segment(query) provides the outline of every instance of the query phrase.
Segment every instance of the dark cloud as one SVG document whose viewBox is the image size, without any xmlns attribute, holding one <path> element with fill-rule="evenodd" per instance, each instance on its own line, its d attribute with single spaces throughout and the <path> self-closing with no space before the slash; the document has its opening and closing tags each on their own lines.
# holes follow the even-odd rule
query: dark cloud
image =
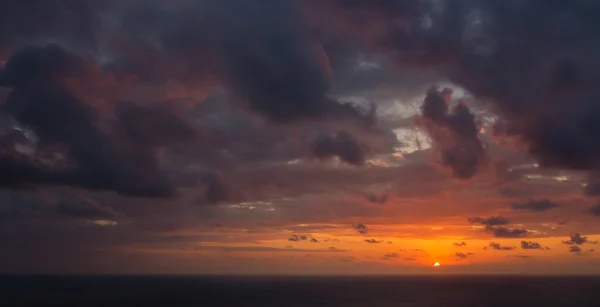
<svg viewBox="0 0 600 307">
<path fill-rule="evenodd" d="M 493 249 L 496 250 L 508 251 L 509 250 L 513 250 L 517 247 L 505 246 L 501 246 L 500 243 L 490 242 L 488 246 Z"/>
<path fill-rule="evenodd" d="M 527 230 L 523 229 L 512 229 L 504 227 L 495 227 L 489 230 L 493 233 L 494 237 L 505 238 L 511 238 L 526 237 L 528 232 Z"/>
<path fill-rule="evenodd" d="M 455 254 L 455 255 L 457 258 L 463 260 L 461 259 L 465 259 L 469 256 L 467 254 L 458 252 L 456 253 Z"/>
<path fill-rule="evenodd" d="M 384 255 L 383 258 L 398 258 L 399 256 L 399 254 L 397 253 L 388 253 Z"/>
<path fill-rule="evenodd" d="M 371 51 L 388 55 L 399 63 L 417 66 L 438 65 L 446 69 L 451 81 L 466 88 L 477 97 L 493 103 L 502 117 L 494 133 L 516 137 L 527 144 L 528 151 L 539 160 L 541 166 L 594 170 L 598 168 L 600 146 L 595 141 L 600 135 L 600 130 L 595 122 L 600 110 L 595 102 L 600 96 L 600 92 L 596 86 L 600 78 L 597 73 L 600 63 L 594 55 L 600 50 L 598 19 L 594 12 L 600 8 L 600 4 L 592 1 L 462 1 L 448 5 L 444 2 L 400 1 L 398 5 L 377 4 L 357 5 L 338 2 L 322 5 L 315 1 L 308 1 L 305 11 L 310 24 L 326 38 L 341 36 L 360 45 L 367 45 Z M 459 175 L 467 178 L 477 170 L 479 147 L 471 138 L 469 149 L 459 154 L 451 150 L 443 161 Z M 370 25 L 360 32 L 354 24 L 357 19 L 360 25 Z M 521 46 L 529 46 L 525 52 Z"/>
<path fill-rule="evenodd" d="M 449 104 L 451 103 L 451 90 L 447 89 L 440 91 L 435 88 L 431 88 L 427 94 L 422 106 L 422 115 L 423 119 L 421 123 L 427 131 L 440 155 L 440 161 L 442 165 L 451 169 L 454 176 L 458 178 L 467 179 L 475 175 L 487 160 L 487 155 L 478 137 L 479 132 L 474 115 L 463 102 L 460 102 L 450 110 Z"/>
<path fill-rule="evenodd" d="M 4 179 L 11 184 L 59 184 L 77 186 L 86 188 L 114 190 L 124 195 L 141 196 L 168 196 L 174 193 L 173 188 L 167 178 L 158 167 L 156 152 L 158 145 L 163 145 L 168 139 L 180 137 L 185 139 L 194 133 L 166 111 L 144 110 L 131 106 L 120 112 L 124 129 L 117 135 L 119 128 L 111 135 L 97 129 L 97 112 L 69 90 L 69 79 L 87 78 L 93 71 L 93 66 L 80 57 L 55 45 L 50 45 L 45 47 L 28 48 L 14 54 L 6 63 L 0 77 L 0 85 L 12 88 L 3 111 L 13 116 L 21 125 L 31 128 L 41 140 L 49 144 L 55 143 L 66 146 L 78 166 L 70 169 L 49 169 L 37 167 L 32 162 L 23 162 L 10 158 L 2 159 L 6 172 L 16 175 Z M 133 116 L 138 113 L 152 116 Z M 148 123 L 153 128 L 144 128 Z"/>
<path fill-rule="evenodd" d="M 493 217 L 486 218 L 476 217 L 472 218 L 468 218 L 468 222 L 472 223 L 473 224 L 479 224 L 483 225 L 487 227 L 491 227 L 501 225 L 507 225 L 509 221 L 508 219 L 500 216 L 491 216 Z"/>
<path fill-rule="evenodd" d="M 563 241 L 564 244 L 571 245 L 582 245 L 586 243 L 592 244 L 596 244 L 599 242 L 595 241 L 589 241 L 587 236 L 583 236 L 579 233 L 575 233 L 571 235 L 569 240 Z"/>
<path fill-rule="evenodd" d="M 543 249 L 543 248 L 539 243 L 530 241 L 521 241 L 521 248 L 524 249 Z"/>
<path fill-rule="evenodd" d="M 258 4 L 235 0 L 218 6 L 219 11 L 218 15 L 224 19 L 219 21 L 218 40 L 228 82 L 233 90 L 245 100 L 250 108 L 277 122 L 284 122 L 301 118 L 332 117 L 343 117 L 358 120 L 369 125 L 371 115 L 362 115 L 355 108 L 348 104 L 340 104 L 325 96 L 329 88 L 328 64 L 327 57 L 318 42 L 312 40 L 293 1 L 268 0 Z"/>
<path fill-rule="evenodd" d="M 315 238 L 311 238 L 310 241 L 312 243 L 320 243 L 318 242 L 320 241 Z"/>
<path fill-rule="evenodd" d="M 454 242 L 453 245 L 457 247 L 467 246 L 468 245 L 464 242 Z"/>
<path fill-rule="evenodd" d="M 338 132 L 338 133 L 331 135 L 322 134 L 317 137 L 312 146 L 313 155 L 317 158 L 322 159 L 328 159 L 335 156 L 339 157 L 343 161 L 355 165 L 360 165 L 364 164 L 365 158 L 363 150 L 357 142 L 356 138 L 345 132 Z"/>
<path fill-rule="evenodd" d="M 569 246 L 569 252 L 575 253 L 579 253 L 583 250 L 580 247 L 576 246 Z"/>
<path fill-rule="evenodd" d="M 363 241 L 367 243 L 374 244 L 383 243 L 385 241 L 374 239 L 366 239 Z"/>
<path fill-rule="evenodd" d="M 510 222 L 508 219 L 500 216 L 491 216 L 493 217 L 486 218 L 476 217 L 472 218 L 468 218 L 468 222 L 475 224 L 480 224 L 485 226 L 485 231 L 492 233 L 495 237 L 499 237 L 514 238 L 527 236 L 527 230 L 523 229 L 519 229 L 515 228 L 513 229 L 501 226 L 499 225 L 506 225 Z"/>
<path fill-rule="evenodd" d="M 233 195 L 230 187 L 222 173 L 218 172 L 210 172 L 203 176 L 202 180 L 204 193 L 203 192 L 203 197 L 200 202 L 208 204 L 217 204 L 223 202 L 232 200 Z"/>
<path fill-rule="evenodd" d="M 517 203 L 511 204 L 511 207 L 516 210 L 524 210 L 537 212 L 541 212 L 546 211 L 559 206 L 559 204 L 549 200 L 550 199 L 536 200 L 531 199 L 529 201 L 521 203 Z"/>
<path fill-rule="evenodd" d="M 361 223 L 357 223 L 359 224 L 353 225 L 353 228 L 357 231 L 362 234 L 367 234 L 368 232 L 368 228 L 365 224 Z"/>
<path fill-rule="evenodd" d="M 386 203 L 388 199 L 388 195 L 382 195 L 368 194 L 366 196 L 369 201 L 375 204 L 382 204 L 382 205 Z"/>
<path fill-rule="evenodd" d="M 600 203 L 598 203 L 594 205 L 590 207 L 589 207 L 587 211 L 591 214 L 596 216 L 600 216 Z"/>
</svg>

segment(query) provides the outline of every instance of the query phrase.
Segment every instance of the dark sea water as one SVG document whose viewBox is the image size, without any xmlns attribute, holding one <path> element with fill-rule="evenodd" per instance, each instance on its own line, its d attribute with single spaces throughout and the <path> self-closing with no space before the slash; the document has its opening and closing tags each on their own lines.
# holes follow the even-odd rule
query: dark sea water
<svg viewBox="0 0 600 307">
<path fill-rule="evenodd" d="M 109 307 L 132 306 L 283 306 L 440 306 L 451 307 L 478 306 L 527 307 L 540 306 L 600 306 L 600 277 L 594 277 L 302 277 L 193 277 L 157 276 L 135 277 L 131 276 L 77 277 L 0 277 L 0 306 L 10 307 L 15 306 L 96 306 Z"/>
</svg>

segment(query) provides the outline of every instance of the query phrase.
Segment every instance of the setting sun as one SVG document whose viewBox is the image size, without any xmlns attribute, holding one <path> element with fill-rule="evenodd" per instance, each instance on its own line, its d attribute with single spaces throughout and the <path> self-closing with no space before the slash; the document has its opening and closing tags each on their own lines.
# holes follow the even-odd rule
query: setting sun
<svg viewBox="0 0 600 307">
<path fill-rule="evenodd" d="M 440 263 L 438 262 L 436 262 L 432 265 L 435 267 L 439 267 L 440 265 Z"/>
</svg>

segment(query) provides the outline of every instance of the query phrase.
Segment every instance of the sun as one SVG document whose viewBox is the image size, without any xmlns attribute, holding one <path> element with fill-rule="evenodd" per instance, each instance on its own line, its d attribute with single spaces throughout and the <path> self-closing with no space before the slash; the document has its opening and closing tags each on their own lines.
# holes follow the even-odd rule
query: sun
<svg viewBox="0 0 600 307">
<path fill-rule="evenodd" d="M 440 265 L 440 263 L 438 262 L 436 262 L 432 265 L 435 267 L 439 267 Z"/>
</svg>

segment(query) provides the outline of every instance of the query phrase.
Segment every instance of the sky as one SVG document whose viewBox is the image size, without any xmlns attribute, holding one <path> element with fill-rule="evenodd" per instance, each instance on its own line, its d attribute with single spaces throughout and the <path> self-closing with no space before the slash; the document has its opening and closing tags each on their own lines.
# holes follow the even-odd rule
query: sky
<svg viewBox="0 0 600 307">
<path fill-rule="evenodd" d="M 21 274 L 230 274 L 239 275 L 496 274 L 573 275 L 600 273 L 600 88 L 600 2 L 592 0 L 383 0 L 379 1 L 305 0 L 126 0 L 0 0 L 0 273 Z"/>
</svg>

